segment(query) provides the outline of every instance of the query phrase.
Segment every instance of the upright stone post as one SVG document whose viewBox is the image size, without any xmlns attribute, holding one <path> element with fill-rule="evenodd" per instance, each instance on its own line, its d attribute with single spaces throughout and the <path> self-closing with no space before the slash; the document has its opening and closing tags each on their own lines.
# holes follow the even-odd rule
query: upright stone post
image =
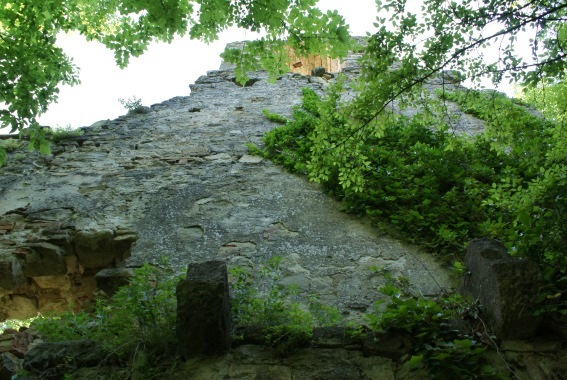
<svg viewBox="0 0 567 380">
<path fill-rule="evenodd" d="M 227 352 L 231 345 L 231 315 L 226 262 L 222 261 L 209 261 L 200 263 L 189 264 L 186 279 L 180 281 L 177 286 L 177 320 L 176 327 L 180 354 L 185 358 L 201 355 L 215 355 Z"/>
<path fill-rule="evenodd" d="M 500 339 L 523 339 L 532 337 L 537 333 L 541 320 L 534 315 L 537 295 L 541 279 L 541 274 L 538 265 L 528 259 L 515 259 L 510 256 L 501 242 L 489 239 L 477 239 L 470 242 L 465 255 L 464 263 L 468 273 L 463 276 L 460 290 L 461 294 L 469 296 L 479 300 L 484 307 L 484 315 L 488 326 Z"/>
</svg>

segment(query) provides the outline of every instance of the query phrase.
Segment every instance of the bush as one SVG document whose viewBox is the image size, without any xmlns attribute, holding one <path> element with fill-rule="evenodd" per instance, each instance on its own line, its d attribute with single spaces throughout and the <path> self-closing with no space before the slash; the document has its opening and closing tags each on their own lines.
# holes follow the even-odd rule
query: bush
<svg viewBox="0 0 567 380">
<path fill-rule="evenodd" d="M 432 379 L 503 379 L 508 377 L 498 373 L 493 367 L 485 363 L 482 357 L 488 346 L 478 339 L 483 338 L 482 334 L 476 335 L 459 329 L 460 321 L 470 321 L 478 318 L 477 306 L 466 301 L 458 295 L 445 296 L 432 299 L 427 299 L 422 296 L 409 295 L 401 289 L 388 282 L 380 291 L 390 298 L 389 302 L 380 301 L 375 304 L 375 312 L 366 316 L 371 328 L 377 331 L 402 331 L 407 333 L 414 339 L 414 346 L 409 363 L 413 369 L 424 368 Z"/>
<path fill-rule="evenodd" d="M 334 308 L 320 304 L 313 299 L 307 299 L 299 297 L 299 290 L 292 286 L 284 286 L 279 283 L 281 272 L 281 257 L 275 256 L 256 273 L 252 273 L 239 267 L 230 268 L 230 274 L 232 279 L 231 288 L 233 323 L 235 327 L 244 326 L 258 326 L 264 328 L 265 338 L 265 343 L 275 347 L 278 352 L 283 355 L 290 353 L 296 348 L 304 346 L 310 342 L 312 335 L 313 327 L 335 325 L 340 324 L 342 320 L 340 313 Z M 310 304 L 309 309 L 305 309 L 303 305 Z"/>
<path fill-rule="evenodd" d="M 39 317 L 32 322 L 31 327 L 39 332 L 49 341 L 78 340 L 88 339 L 97 341 L 124 364 L 132 364 L 136 358 L 145 353 L 154 361 L 147 363 L 148 369 L 147 376 L 151 378 L 151 368 L 160 364 L 159 360 L 170 354 L 175 347 L 176 305 L 175 286 L 180 278 L 172 275 L 161 269 L 146 264 L 137 270 L 129 285 L 120 288 L 110 300 L 97 300 L 94 310 L 75 312 L 69 311 L 58 317 Z"/>
</svg>

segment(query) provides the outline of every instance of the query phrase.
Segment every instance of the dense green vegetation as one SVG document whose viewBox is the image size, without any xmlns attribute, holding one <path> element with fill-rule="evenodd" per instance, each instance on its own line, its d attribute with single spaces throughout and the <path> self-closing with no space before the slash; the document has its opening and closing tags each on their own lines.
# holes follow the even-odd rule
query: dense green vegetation
<svg viewBox="0 0 567 380">
<path fill-rule="evenodd" d="M 507 379 L 511 373 L 501 373 L 488 363 L 482 356 L 489 346 L 491 338 L 485 330 L 480 334 L 475 334 L 472 327 L 464 328 L 470 322 L 479 321 L 479 306 L 467 301 L 457 294 L 432 298 L 426 298 L 420 295 L 408 294 L 407 290 L 400 286 L 395 278 L 379 290 L 389 297 L 388 301 L 379 301 L 374 304 L 375 312 L 367 314 L 367 322 L 373 331 L 392 331 L 401 334 L 406 333 L 412 337 L 414 345 L 408 363 L 412 369 L 425 369 L 429 379 Z"/>
<path fill-rule="evenodd" d="M 41 316 L 33 320 L 31 327 L 42 334 L 45 339 L 52 342 L 71 340 L 95 340 L 109 353 L 107 362 L 100 363 L 102 374 L 106 365 L 117 365 L 130 371 L 114 378 L 130 378 L 133 370 L 142 371 L 149 379 L 166 371 L 161 363 L 176 352 L 176 337 L 175 332 L 176 322 L 176 304 L 175 287 L 180 278 L 167 271 L 147 264 L 136 270 L 128 286 L 121 287 L 111 299 L 98 298 L 93 310 L 84 310 L 77 312 L 69 311 L 58 316 Z"/>
<path fill-rule="evenodd" d="M 311 345 L 314 327 L 341 326 L 349 340 L 361 343 L 365 335 L 391 331 L 397 334 L 410 334 L 414 343 L 409 352 L 409 365 L 415 369 L 424 369 L 431 378 L 488 379 L 507 378 L 485 362 L 481 355 L 488 347 L 484 341 L 490 339 L 488 335 L 478 335 L 461 328 L 468 322 L 478 319 L 477 305 L 470 303 L 455 295 L 426 299 L 422 296 L 410 293 L 403 278 L 394 278 L 382 272 L 389 282 L 379 290 L 389 298 L 376 302 L 373 310 L 365 316 L 365 324 L 345 323 L 341 314 L 337 309 L 320 303 L 310 295 L 302 294 L 297 288 L 280 284 L 282 258 L 274 257 L 253 272 L 239 267 L 230 268 L 232 313 L 234 330 L 238 333 L 240 327 L 254 326 L 262 328 L 265 344 L 273 347 L 279 355 L 286 356 Z M 129 284 L 123 287 L 110 299 L 98 299 L 92 310 L 70 311 L 55 317 L 40 316 L 31 322 L 31 327 L 46 340 L 53 342 L 69 340 L 94 340 L 104 348 L 108 358 L 91 371 L 93 378 L 127 379 L 142 376 L 147 379 L 163 378 L 164 374 L 182 367 L 176 352 L 177 343 L 175 331 L 176 305 L 175 285 L 181 279 L 169 270 L 146 265 L 136 271 Z M 74 369 L 71 365 L 65 379 L 84 378 L 73 374 Z M 455 321 L 463 321 L 460 329 L 455 327 Z M 238 340 L 243 337 L 235 334 L 232 339 Z"/>
<path fill-rule="evenodd" d="M 440 110 L 437 100 L 428 101 L 430 107 L 412 117 L 390 114 L 363 136 L 358 135 L 361 122 L 351 116 L 349 105 L 339 102 L 342 83 L 338 80 L 321 100 L 311 89 L 304 89 L 303 105 L 294 109 L 291 120 L 267 133 L 264 139 L 265 147 L 259 152 L 293 172 L 299 172 L 324 185 L 329 192 L 343 201 L 347 211 L 369 216 L 379 225 L 427 248 L 431 252 L 449 260 L 457 260 L 464 251 L 463 247 L 473 238 L 492 237 L 502 240 L 512 254 L 530 257 L 540 264 L 549 280 L 562 289 L 566 286 L 567 264 L 565 254 L 567 243 L 567 202 L 564 196 L 567 186 L 567 154 L 565 141 L 556 137 L 565 133 L 565 125 L 533 115 L 527 108 L 496 92 L 467 90 L 440 93 L 442 99 L 457 102 L 463 110 L 485 121 L 486 131 L 476 136 L 453 133 L 442 115 L 438 116 L 428 110 Z M 266 111 L 269 119 L 276 118 Z"/>
</svg>

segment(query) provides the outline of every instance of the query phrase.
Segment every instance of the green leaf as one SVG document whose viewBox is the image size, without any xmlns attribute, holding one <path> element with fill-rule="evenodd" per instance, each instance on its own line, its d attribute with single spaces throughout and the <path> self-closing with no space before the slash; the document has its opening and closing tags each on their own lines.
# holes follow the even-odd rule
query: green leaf
<svg viewBox="0 0 567 380">
<path fill-rule="evenodd" d="M 413 355 L 408 361 L 410 368 L 416 368 L 420 367 L 423 361 L 424 357 L 423 355 Z"/>
</svg>

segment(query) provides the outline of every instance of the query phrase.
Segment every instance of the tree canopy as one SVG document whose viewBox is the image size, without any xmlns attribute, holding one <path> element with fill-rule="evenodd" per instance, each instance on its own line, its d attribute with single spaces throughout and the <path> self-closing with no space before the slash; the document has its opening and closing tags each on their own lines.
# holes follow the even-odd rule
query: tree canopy
<svg viewBox="0 0 567 380">
<path fill-rule="evenodd" d="M 220 32 L 234 25 L 264 34 L 260 39 L 250 44 L 237 57 L 234 52 L 230 55 L 248 69 L 258 67 L 250 55 L 261 52 L 261 64 L 273 72 L 283 69 L 282 50 L 284 43 L 300 52 L 324 52 L 335 57 L 344 56 L 348 49 L 350 38 L 343 18 L 336 12 L 324 13 L 314 7 L 316 0 L 226 1 L 221 0 L 4 0 L 0 8 L 0 122 L 3 127 L 10 126 L 13 133 L 29 127 L 33 147 L 48 152 L 48 146 L 36 120 L 57 97 L 59 85 L 79 83 L 78 69 L 56 44 L 57 34 L 76 31 L 85 36 L 88 40 L 99 41 L 114 52 L 117 65 L 124 68 L 131 58 L 142 55 L 152 41 L 172 41 L 174 37 L 188 34 L 191 38 L 209 42 L 217 39 Z M 6 154 L 0 152 L 0 165 Z"/>
</svg>

